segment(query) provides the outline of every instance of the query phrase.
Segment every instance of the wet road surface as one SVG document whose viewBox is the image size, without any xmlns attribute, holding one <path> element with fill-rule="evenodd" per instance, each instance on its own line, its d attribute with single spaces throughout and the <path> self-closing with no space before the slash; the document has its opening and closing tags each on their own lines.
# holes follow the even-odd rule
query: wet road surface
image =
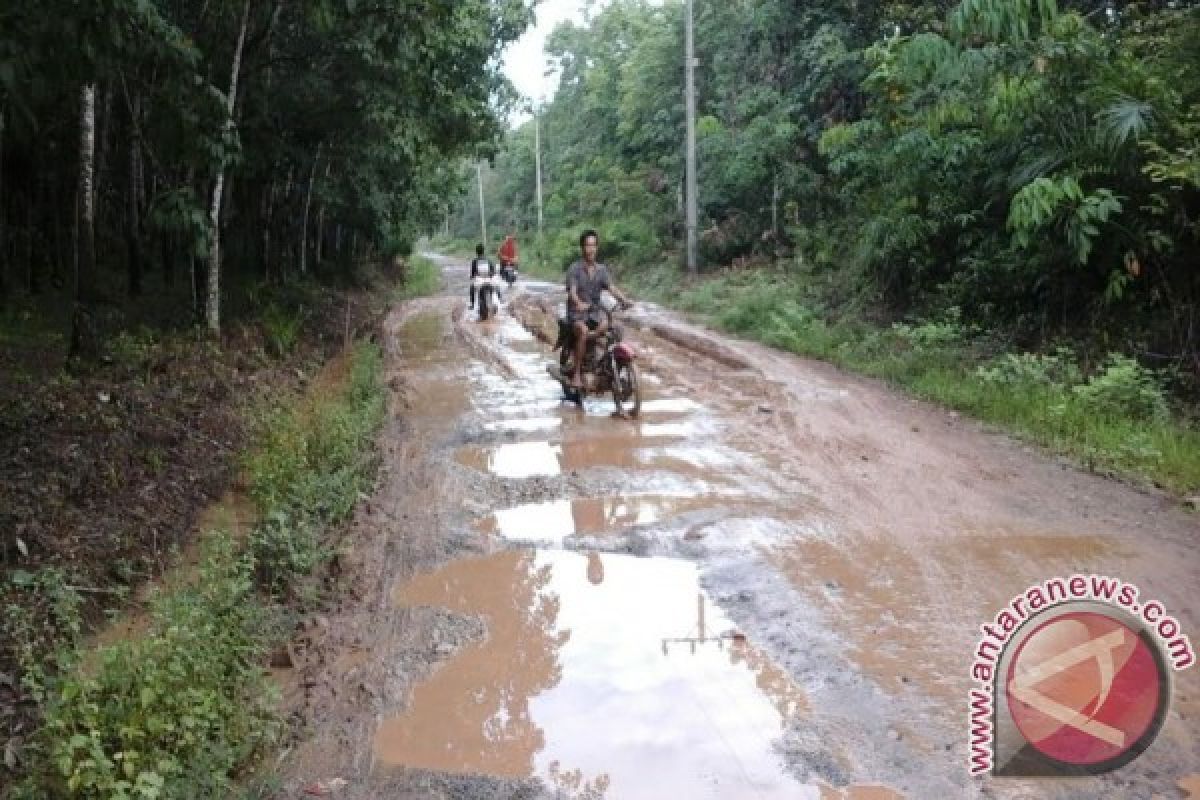
<svg viewBox="0 0 1200 800">
<path fill-rule="evenodd" d="M 546 284 L 524 283 L 509 293 L 497 319 L 481 324 L 464 307 L 465 267 L 446 261 L 448 295 L 413 304 L 389 324 L 389 362 L 396 398 L 386 474 L 359 527 L 390 542 L 374 560 L 382 590 L 374 613 L 347 613 L 334 649 L 353 639 L 354 667 L 348 679 L 343 656 L 322 655 L 312 672 L 329 696 L 309 702 L 338 717 L 298 750 L 309 766 L 295 770 L 296 785 L 330 771 L 350 775 L 348 796 L 699 798 L 1179 797 L 1200 769 L 1196 671 L 1177 673 L 1172 708 L 1155 745 L 1132 765 L 1108 776 L 1074 780 L 972 779 L 967 775 L 966 696 L 979 627 L 1029 584 L 1078 571 L 1120 576 L 1162 602 L 1189 632 L 1200 629 L 1197 523 L 1167 499 L 1077 471 L 978 426 L 823 365 L 710 334 L 653 307 L 636 309 L 626 320 L 628 338 L 639 345 L 645 399 L 639 420 L 613 419 L 608 400 L 590 397 L 583 410 L 566 403 L 544 367 L 552 357 L 545 343 L 562 293 Z M 361 679 L 361 698 L 335 687 Z"/>
</svg>

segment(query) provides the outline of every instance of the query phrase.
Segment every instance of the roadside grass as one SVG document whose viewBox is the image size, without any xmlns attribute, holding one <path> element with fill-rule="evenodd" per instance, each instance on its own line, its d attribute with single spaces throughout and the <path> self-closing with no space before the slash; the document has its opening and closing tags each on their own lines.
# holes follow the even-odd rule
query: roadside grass
<svg viewBox="0 0 1200 800">
<path fill-rule="evenodd" d="M 327 530 L 347 517 L 374 475 L 377 460 L 372 442 L 384 416 L 381 350 L 365 342 L 329 365 L 304 398 L 281 398 L 259 414 L 257 442 L 244 461 L 250 490 L 261 520 L 245 541 L 217 529 L 202 535 L 202 561 L 193 580 L 172 584 L 153 599 L 150 623 L 145 633 L 90 652 L 78 642 L 78 594 L 56 575 L 21 575 L 31 603 L 53 604 L 55 624 L 76 631 L 55 656 L 53 671 L 27 660 L 22 683 L 43 706 L 42 723 L 22 753 L 24 777 L 11 791 L 12 798 L 222 798 L 237 794 L 237 781 L 270 748 L 281 731 L 275 695 L 264 670 L 265 656 L 289 637 L 296 615 L 319 598 L 316 576 L 331 555 Z M 21 606 L 10 606 L 6 613 L 20 616 Z"/>
<path fill-rule="evenodd" d="M 436 263 L 422 255 L 413 255 L 405 260 L 404 280 L 397 288 L 394 300 L 401 301 L 434 294 L 440 289 L 441 281 L 441 273 Z"/>
<path fill-rule="evenodd" d="M 1180 408 L 1171 408 L 1160 376 L 1115 353 L 1086 374 L 1066 348 L 1047 354 L 1005 352 L 1002 346 L 952 313 L 944 318 L 881 326 L 852 313 L 837 318 L 806 294 L 796 278 L 761 271 L 727 272 L 689 283 L 668 267 L 627 271 L 620 279 L 641 296 L 696 315 L 718 328 L 798 354 L 814 357 L 901 387 L 919 397 L 974 416 L 1098 472 L 1154 484 L 1182 496 L 1200 490 L 1200 432 Z"/>
</svg>

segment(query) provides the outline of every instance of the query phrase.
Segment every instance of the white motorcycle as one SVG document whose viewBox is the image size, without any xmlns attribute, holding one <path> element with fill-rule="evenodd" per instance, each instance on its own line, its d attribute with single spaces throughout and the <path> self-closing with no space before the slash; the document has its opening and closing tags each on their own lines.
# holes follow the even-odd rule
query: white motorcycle
<svg viewBox="0 0 1200 800">
<path fill-rule="evenodd" d="M 471 280 L 473 289 L 474 287 L 480 322 L 495 316 L 499 307 L 501 284 L 500 279 L 494 276 L 477 276 Z"/>
</svg>

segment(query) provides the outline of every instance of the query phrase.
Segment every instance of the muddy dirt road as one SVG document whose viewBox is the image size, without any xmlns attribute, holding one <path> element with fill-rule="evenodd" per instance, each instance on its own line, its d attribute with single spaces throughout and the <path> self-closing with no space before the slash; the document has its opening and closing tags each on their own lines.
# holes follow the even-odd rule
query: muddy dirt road
<svg viewBox="0 0 1200 800">
<path fill-rule="evenodd" d="M 640 346 L 646 400 L 636 422 L 610 418 L 611 402 L 591 399 L 582 411 L 563 402 L 546 370 L 558 287 L 526 282 L 509 293 L 498 319 L 481 324 L 465 308 L 465 265 L 443 259 L 448 294 L 410 304 L 389 317 L 385 338 L 394 413 L 383 438 L 384 470 L 377 493 L 364 504 L 337 565 L 350 592 L 344 606 L 318 618 L 293 649 L 292 702 L 310 723 L 285 760 L 283 797 L 328 793 L 344 798 L 1013 798 L 1184 797 L 1200 772 L 1200 670 L 1176 673 L 1171 709 L 1154 745 L 1132 764 L 1107 776 L 1069 780 L 969 778 L 966 704 L 979 627 L 1030 584 L 1077 572 L 1119 576 L 1161 602 L 1200 643 L 1200 525 L 1170 500 L 1076 471 L 978 425 L 823 365 L 706 333 L 657 308 L 640 307 L 627 316 L 628 337 Z"/>
</svg>

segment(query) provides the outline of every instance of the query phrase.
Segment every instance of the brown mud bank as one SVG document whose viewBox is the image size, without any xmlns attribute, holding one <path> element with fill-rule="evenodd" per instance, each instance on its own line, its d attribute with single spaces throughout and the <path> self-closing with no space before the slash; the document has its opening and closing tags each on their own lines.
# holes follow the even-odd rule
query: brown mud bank
<svg viewBox="0 0 1200 800">
<path fill-rule="evenodd" d="M 1028 585 L 1071 572 L 1095 572 L 1135 583 L 1193 632 L 1200 625 L 1197 523 L 1166 498 L 1074 471 L 977 425 L 829 367 L 700 330 L 654 307 L 636 309 L 624 322 L 641 352 L 646 400 L 638 421 L 611 419 L 609 403 L 566 404 L 544 368 L 561 292 L 542 283 L 518 284 L 495 320 L 480 324 L 466 309 L 463 265 L 443 262 L 452 295 L 407 305 L 389 317 L 385 345 L 394 412 L 383 435 L 384 475 L 355 522 L 342 576 L 353 590 L 342 606 L 317 618 L 300 644 L 296 683 L 308 731 L 286 758 L 284 797 L 338 781 L 341 798 L 612 798 L 1173 797 L 1200 766 L 1197 672 L 1176 673 L 1172 706 L 1156 743 L 1133 764 L 1105 776 L 1070 780 L 969 778 L 966 697 L 979 627 Z"/>
</svg>

